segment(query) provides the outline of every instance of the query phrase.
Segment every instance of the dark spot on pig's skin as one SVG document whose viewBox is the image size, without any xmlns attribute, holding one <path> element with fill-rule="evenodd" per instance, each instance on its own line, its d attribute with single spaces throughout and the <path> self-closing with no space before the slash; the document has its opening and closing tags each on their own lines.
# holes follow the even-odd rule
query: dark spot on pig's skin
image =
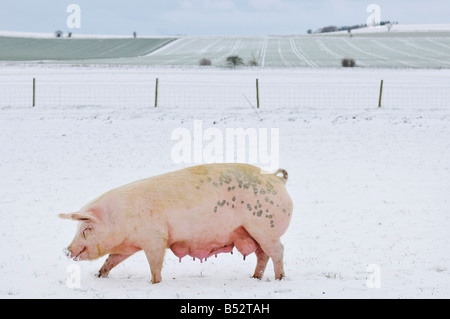
<svg viewBox="0 0 450 319">
<path fill-rule="evenodd" d="M 236 197 L 234 197 L 233 196 L 232 201 L 236 201 Z"/>
<path fill-rule="evenodd" d="M 263 189 L 260 189 L 260 194 L 265 195 L 266 193 L 267 192 Z"/>
<path fill-rule="evenodd" d="M 215 214 L 217 212 L 217 208 L 219 207 L 215 206 L 214 211 Z"/>
<path fill-rule="evenodd" d="M 226 204 L 226 200 L 221 201 L 223 202 L 218 201 L 217 204 L 218 206 L 222 207 Z"/>
<path fill-rule="evenodd" d="M 260 217 L 261 217 L 261 216 L 263 212 L 264 211 L 260 210 L 257 212 L 257 216 Z"/>
<path fill-rule="evenodd" d="M 221 173 L 219 179 L 222 185 L 222 183 L 230 184 L 232 180 L 232 177 L 229 175 Z"/>
<path fill-rule="evenodd" d="M 273 205 L 274 205 L 274 203 L 271 199 L 270 204 Z"/>
<path fill-rule="evenodd" d="M 265 197 L 265 201 L 268 202 L 269 202 L 269 198 L 267 197 Z"/>
<path fill-rule="evenodd" d="M 198 186 L 196 186 L 196 189 L 199 190 L 201 188 Z"/>
<path fill-rule="evenodd" d="M 213 184 L 216 188 L 217 187 L 219 186 L 217 182 L 213 182 Z"/>
</svg>

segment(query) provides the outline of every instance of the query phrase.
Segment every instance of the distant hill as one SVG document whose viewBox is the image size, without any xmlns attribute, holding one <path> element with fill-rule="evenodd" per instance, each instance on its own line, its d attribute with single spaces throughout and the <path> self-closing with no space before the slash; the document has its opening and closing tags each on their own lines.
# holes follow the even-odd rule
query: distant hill
<svg viewBox="0 0 450 319">
<path fill-rule="evenodd" d="M 402 25 L 398 24 L 389 29 L 385 26 L 354 29 L 350 34 L 346 31 L 306 35 L 249 37 L 199 36 L 162 37 L 139 37 L 135 39 L 130 37 L 76 36 L 70 38 L 57 38 L 53 35 L 33 34 L 17 34 L 0 32 L 0 61 L 27 63 L 112 64 L 166 66 L 199 67 L 200 61 L 208 60 L 209 67 L 227 67 L 227 56 L 239 56 L 245 65 L 241 67 L 302 68 L 318 68 L 341 67 L 341 61 L 345 58 L 353 59 L 358 67 L 387 68 L 450 68 L 450 25 Z"/>
</svg>

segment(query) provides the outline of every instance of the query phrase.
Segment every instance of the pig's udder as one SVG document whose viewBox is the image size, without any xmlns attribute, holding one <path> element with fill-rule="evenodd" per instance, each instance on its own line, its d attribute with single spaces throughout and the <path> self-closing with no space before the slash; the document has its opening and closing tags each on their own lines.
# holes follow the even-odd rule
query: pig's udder
<svg viewBox="0 0 450 319">
<path fill-rule="evenodd" d="M 184 256 L 190 256 L 194 258 L 194 261 L 197 257 L 201 261 L 210 257 L 213 256 L 217 257 L 218 254 L 223 253 L 232 253 L 234 247 L 236 247 L 241 254 L 245 257 L 256 251 L 258 245 L 256 242 L 242 226 L 231 233 L 226 240 L 221 241 L 201 242 L 182 241 L 176 242 L 169 247 L 175 255 L 181 260 Z"/>
</svg>

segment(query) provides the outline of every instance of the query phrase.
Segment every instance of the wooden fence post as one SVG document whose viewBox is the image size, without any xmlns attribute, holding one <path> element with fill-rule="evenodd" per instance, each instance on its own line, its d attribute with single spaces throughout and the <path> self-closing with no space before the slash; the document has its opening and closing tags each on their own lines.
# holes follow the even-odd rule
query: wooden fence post
<svg viewBox="0 0 450 319">
<path fill-rule="evenodd" d="M 156 77 L 155 93 L 155 109 L 158 105 L 158 93 L 159 79 L 157 78 Z"/>
<path fill-rule="evenodd" d="M 259 91 L 259 79 L 256 79 L 256 92 L 257 106 L 258 110 L 260 107 Z"/>
<path fill-rule="evenodd" d="M 381 108 L 382 104 L 382 98 L 383 86 L 383 82 L 385 81 L 381 80 L 380 88 L 379 101 L 378 107 Z"/>
<path fill-rule="evenodd" d="M 36 80 L 37 79 L 33 78 L 33 97 L 32 106 L 35 107 L 36 103 L 35 105 L 36 101 Z"/>
</svg>

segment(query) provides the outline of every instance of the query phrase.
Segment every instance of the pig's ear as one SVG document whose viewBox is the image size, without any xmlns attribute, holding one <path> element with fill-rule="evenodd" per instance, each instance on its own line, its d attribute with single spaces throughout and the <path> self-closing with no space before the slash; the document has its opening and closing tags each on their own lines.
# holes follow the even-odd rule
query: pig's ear
<svg viewBox="0 0 450 319">
<path fill-rule="evenodd" d="M 77 221 L 89 221 L 96 222 L 100 221 L 92 214 L 89 214 L 89 212 L 87 213 L 81 213 L 63 214 L 59 214 L 59 217 L 63 219 L 69 219 Z"/>
</svg>

